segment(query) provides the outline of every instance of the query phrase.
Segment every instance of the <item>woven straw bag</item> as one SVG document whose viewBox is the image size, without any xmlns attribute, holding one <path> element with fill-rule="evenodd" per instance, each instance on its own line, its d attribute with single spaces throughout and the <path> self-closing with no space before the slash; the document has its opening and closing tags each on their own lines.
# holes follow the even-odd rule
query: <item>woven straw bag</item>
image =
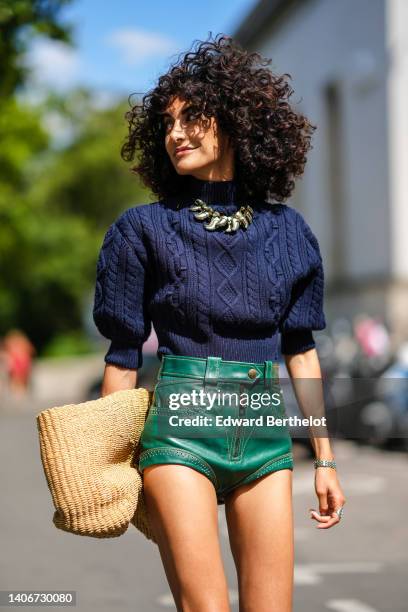
<svg viewBox="0 0 408 612">
<path fill-rule="evenodd" d="M 46 409 L 36 415 L 42 464 L 55 508 L 53 522 L 57 528 L 79 535 L 101 538 L 117 537 L 123 534 L 131 523 L 149 539 L 156 543 L 149 520 L 144 499 L 142 477 L 138 469 L 138 446 L 153 393 L 143 388 L 121 390 L 95 400 Z"/>
</svg>

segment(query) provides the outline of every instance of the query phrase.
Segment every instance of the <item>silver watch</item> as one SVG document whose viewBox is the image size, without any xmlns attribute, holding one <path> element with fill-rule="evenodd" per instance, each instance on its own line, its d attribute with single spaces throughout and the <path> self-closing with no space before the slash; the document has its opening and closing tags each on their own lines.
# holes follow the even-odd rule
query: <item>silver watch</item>
<svg viewBox="0 0 408 612">
<path fill-rule="evenodd" d="M 336 469 L 336 463 L 334 460 L 316 459 L 314 461 L 314 467 L 315 469 L 319 467 L 331 467 L 335 469 Z"/>
</svg>

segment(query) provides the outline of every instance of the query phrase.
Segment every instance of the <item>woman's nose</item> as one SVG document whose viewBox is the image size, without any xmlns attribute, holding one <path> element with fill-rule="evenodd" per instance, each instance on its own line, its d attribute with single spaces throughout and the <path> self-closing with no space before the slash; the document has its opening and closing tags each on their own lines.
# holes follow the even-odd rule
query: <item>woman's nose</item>
<svg viewBox="0 0 408 612">
<path fill-rule="evenodd" d="M 175 121 L 170 131 L 170 137 L 175 141 L 180 138 L 183 139 L 184 137 L 184 130 L 179 121 Z"/>
</svg>

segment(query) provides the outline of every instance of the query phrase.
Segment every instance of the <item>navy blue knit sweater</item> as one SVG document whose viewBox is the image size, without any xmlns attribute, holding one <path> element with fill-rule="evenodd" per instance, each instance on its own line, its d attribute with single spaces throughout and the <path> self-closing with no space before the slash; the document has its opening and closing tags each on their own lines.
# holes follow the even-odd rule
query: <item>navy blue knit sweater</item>
<svg viewBox="0 0 408 612">
<path fill-rule="evenodd" d="M 297 354 L 315 346 L 312 330 L 320 330 L 327 327 L 323 310 L 324 274 L 318 242 L 302 215 L 289 205 L 260 202 L 253 206 L 253 220 L 247 229 L 228 234 L 220 230 L 207 231 L 188 208 L 199 197 L 217 210 L 232 214 L 243 204 L 234 181 L 205 181 L 189 176 L 186 190 L 180 196 L 129 208 L 109 227 L 101 248 L 97 265 L 93 319 L 100 333 L 111 341 L 104 362 L 131 369 L 141 368 L 142 362 L 142 345 L 149 335 L 153 324 L 159 342 L 158 355 L 173 354 L 202 357 L 219 356 L 226 360 L 257 362 L 278 359 L 279 347 L 283 354 Z"/>
</svg>

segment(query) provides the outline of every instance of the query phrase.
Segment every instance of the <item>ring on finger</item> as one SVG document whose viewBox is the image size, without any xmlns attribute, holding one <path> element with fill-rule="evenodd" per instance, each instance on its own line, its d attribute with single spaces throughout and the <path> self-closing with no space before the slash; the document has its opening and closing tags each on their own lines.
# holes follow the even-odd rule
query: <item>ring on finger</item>
<svg viewBox="0 0 408 612">
<path fill-rule="evenodd" d="M 338 518 L 341 519 L 343 515 L 344 511 L 343 506 L 335 510 L 336 514 L 340 517 Z"/>
</svg>

